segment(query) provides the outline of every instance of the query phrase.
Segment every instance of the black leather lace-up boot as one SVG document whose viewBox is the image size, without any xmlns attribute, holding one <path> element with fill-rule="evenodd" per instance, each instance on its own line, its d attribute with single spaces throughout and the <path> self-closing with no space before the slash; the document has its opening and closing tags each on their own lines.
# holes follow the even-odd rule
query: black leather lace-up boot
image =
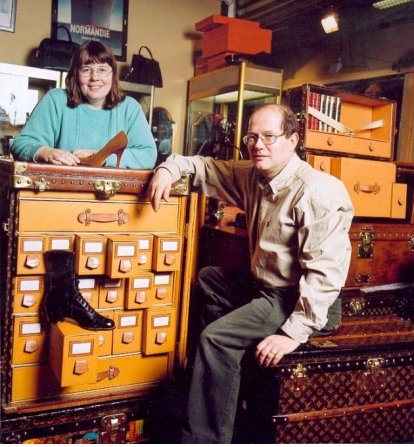
<svg viewBox="0 0 414 447">
<path fill-rule="evenodd" d="M 45 263 L 47 272 L 46 277 L 46 292 L 44 298 L 44 309 L 48 321 L 52 323 L 56 323 L 67 318 L 73 319 L 83 328 L 89 330 L 112 330 L 115 326 L 114 321 L 97 313 L 82 296 L 78 288 L 78 280 L 75 274 L 74 265 L 74 253 L 62 250 L 53 250 L 45 253 Z"/>
</svg>

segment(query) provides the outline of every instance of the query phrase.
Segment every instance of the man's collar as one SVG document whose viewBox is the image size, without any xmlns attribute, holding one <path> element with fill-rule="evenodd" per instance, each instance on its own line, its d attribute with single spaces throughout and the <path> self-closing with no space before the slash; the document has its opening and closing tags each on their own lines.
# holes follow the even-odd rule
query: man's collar
<svg viewBox="0 0 414 447">
<path fill-rule="evenodd" d="M 298 168 L 302 161 L 296 153 L 294 153 L 291 158 L 285 166 L 270 182 L 265 179 L 261 174 L 258 174 L 259 184 L 263 190 L 268 184 L 272 190 L 273 194 L 276 194 L 281 187 L 292 177 L 294 173 Z"/>
</svg>

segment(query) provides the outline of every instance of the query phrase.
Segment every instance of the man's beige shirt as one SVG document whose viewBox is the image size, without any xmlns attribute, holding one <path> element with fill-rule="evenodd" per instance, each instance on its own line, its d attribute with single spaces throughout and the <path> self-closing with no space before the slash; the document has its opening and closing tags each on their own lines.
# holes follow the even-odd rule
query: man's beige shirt
<svg viewBox="0 0 414 447">
<path fill-rule="evenodd" d="M 321 330 L 327 324 L 327 311 L 338 295 L 345 282 L 350 263 L 351 247 L 348 233 L 353 217 L 353 206 L 343 183 L 334 176 L 315 170 L 295 154 L 282 171 L 269 182 L 259 175 L 250 162 L 217 161 L 209 157 L 173 155 L 160 166 L 169 170 L 175 181 L 184 175 L 193 175 L 192 185 L 209 197 L 219 197 L 245 211 L 248 231 L 252 275 L 265 284 L 278 287 L 299 286 L 300 296 L 294 311 L 283 325 L 282 330 L 292 338 L 303 344 L 315 330 Z"/>
</svg>

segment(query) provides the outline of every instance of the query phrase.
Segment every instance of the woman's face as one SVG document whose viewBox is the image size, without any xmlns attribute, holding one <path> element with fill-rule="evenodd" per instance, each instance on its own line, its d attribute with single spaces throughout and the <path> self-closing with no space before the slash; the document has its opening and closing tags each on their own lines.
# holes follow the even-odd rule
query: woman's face
<svg viewBox="0 0 414 447">
<path fill-rule="evenodd" d="M 108 64 L 94 63 L 93 64 L 83 65 L 78 71 L 78 78 L 81 90 L 91 106 L 95 108 L 102 108 L 105 102 L 106 97 L 111 90 L 113 74 L 112 68 Z"/>
</svg>

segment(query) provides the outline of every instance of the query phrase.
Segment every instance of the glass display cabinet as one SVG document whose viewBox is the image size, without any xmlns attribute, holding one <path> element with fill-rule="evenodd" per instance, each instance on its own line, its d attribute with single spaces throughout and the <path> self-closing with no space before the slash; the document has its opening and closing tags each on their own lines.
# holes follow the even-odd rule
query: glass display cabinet
<svg viewBox="0 0 414 447">
<path fill-rule="evenodd" d="M 39 100 L 51 89 L 59 86 L 61 82 L 61 73 L 56 71 L 17 65 L 12 64 L 0 63 L 0 155 L 8 155 L 11 141 L 18 131 L 22 128 L 31 112 Z"/>
<path fill-rule="evenodd" d="M 236 65 L 232 65 L 193 77 L 189 81 L 188 107 L 186 141 L 186 155 L 200 155 L 211 156 L 221 159 L 243 159 L 247 157 L 247 152 L 242 142 L 242 137 L 247 130 L 247 122 L 251 109 L 260 104 L 267 103 L 281 103 L 283 70 L 243 62 Z"/>
</svg>

